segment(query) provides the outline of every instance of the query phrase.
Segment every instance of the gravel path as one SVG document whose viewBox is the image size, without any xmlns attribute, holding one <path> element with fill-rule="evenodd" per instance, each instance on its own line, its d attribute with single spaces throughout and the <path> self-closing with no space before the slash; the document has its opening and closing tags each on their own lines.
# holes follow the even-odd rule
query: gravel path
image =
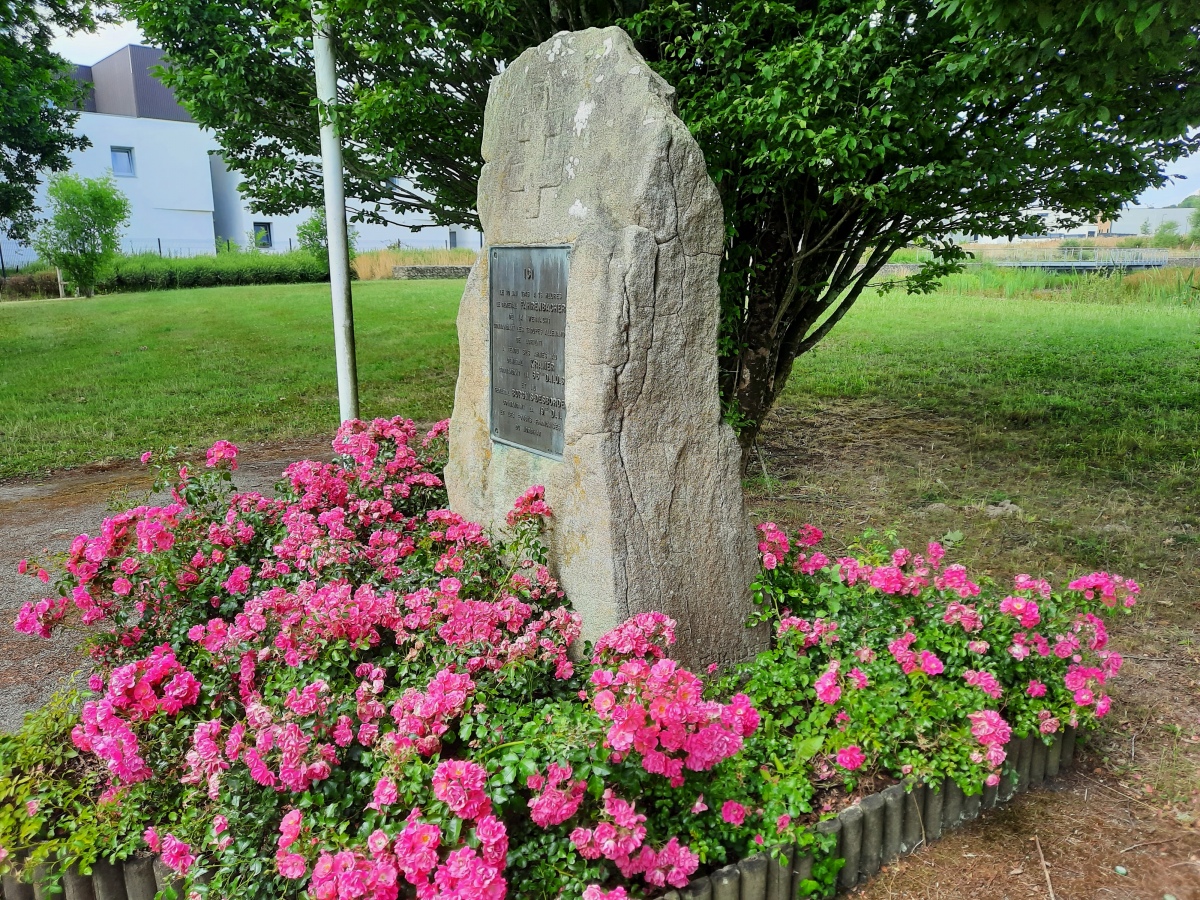
<svg viewBox="0 0 1200 900">
<path fill-rule="evenodd" d="M 106 516 L 144 501 L 153 479 L 139 466 L 122 465 L 98 470 L 70 471 L 39 480 L 29 479 L 0 484 L 0 731 L 16 731 L 26 713 L 44 703 L 57 687 L 87 665 L 86 657 L 75 649 L 87 633 L 81 626 L 60 628 L 51 640 L 19 634 L 10 626 L 22 604 L 45 595 L 42 583 L 30 577 L 18 575 L 17 564 L 23 558 L 49 559 L 68 550 L 76 534 L 94 534 Z M 235 482 L 239 489 L 269 492 L 287 464 L 301 458 L 330 458 L 329 445 L 325 440 L 243 449 Z"/>
</svg>

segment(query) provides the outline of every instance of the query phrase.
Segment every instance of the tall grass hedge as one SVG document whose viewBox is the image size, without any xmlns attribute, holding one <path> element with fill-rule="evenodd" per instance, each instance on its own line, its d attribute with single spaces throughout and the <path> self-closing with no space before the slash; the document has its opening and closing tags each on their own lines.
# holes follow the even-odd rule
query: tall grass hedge
<svg viewBox="0 0 1200 900">
<path fill-rule="evenodd" d="M 327 281 L 329 276 L 327 261 L 302 251 L 284 254 L 232 253 L 186 258 L 170 258 L 147 254 L 120 257 L 102 277 L 97 286 L 98 291 L 106 293 L 217 286 L 309 283 Z"/>
</svg>

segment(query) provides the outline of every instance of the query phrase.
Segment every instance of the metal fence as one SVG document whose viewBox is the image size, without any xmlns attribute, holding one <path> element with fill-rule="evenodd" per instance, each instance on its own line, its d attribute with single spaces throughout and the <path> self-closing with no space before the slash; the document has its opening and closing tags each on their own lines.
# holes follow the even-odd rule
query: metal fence
<svg viewBox="0 0 1200 900">
<path fill-rule="evenodd" d="M 1101 247 L 1067 246 L 1063 247 L 1023 247 L 1015 251 L 1010 247 L 998 252 L 976 251 L 978 260 L 999 265 L 1023 263 L 1038 263 L 1088 266 L 1093 267 L 1134 268 L 1160 267 L 1167 264 L 1169 257 L 1168 248 L 1136 248 L 1124 249 Z"/>
</svg>

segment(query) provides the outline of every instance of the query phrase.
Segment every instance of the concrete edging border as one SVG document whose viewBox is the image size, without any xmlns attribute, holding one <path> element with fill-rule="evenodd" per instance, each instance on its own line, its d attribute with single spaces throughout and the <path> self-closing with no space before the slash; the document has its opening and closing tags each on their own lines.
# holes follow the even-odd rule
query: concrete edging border
<svg viewBox="0 0 1200 900">
<path fill-rule="evenodd" d="M 463 279 L 469 276 L 471 266 L 441 265 L 430 265 L 426 266 L 392 266 L 392 278 L 401 280 L 422 279 Z"/>
<path fill-rule="evenodd" d="M 982 812 L 1006 804 L 1018 794 L 1039 787 L 1073 762 L 1077 730 L 1068 726 L 1048 745 L 1034 735 L 1011 740 L 1006 747 L 1011 768 L 998 784 L 968 798 L 951 778 L 938 783 L 896 784 L 866 797 L 816 826 L 818 833 L 837 835 L 837 847 L 829 858 L 847 860 L 839 874 L 836 890 L 825 898 L 843 895 L 870 880 L 881 868 L 979 817 Z M 666 893 L 660 900 L 799 900 L 800 883 L 810 877 L 815 860 L 811 851 L 799 857 L 796 846 L 787 846 L 780 861 L 766 850 L 690 883 L 686 888 Z"/>
<path fill-rule="evenodd" d="M 951 778 L 937 783 L 894 784 L 845 808 L 835 817 L 816 824 L 817 833 L 837 835 L 837 846 L 830 858 L 847 860 L 838 876 L 837 890 L 826 898 L 844 894 L 875 876 L 881 868 L 977 818 L 984 811 L 1003 805 L 1020 793 L 1037 788 L 1073 762 L 1077 729 L 1066 727 L 1049 746 L 1032 734 L 1006 744 L 1010 764 L 999 784 L 969 798 Z M 659 900 L 798 900 L 801 883 L 810 877 L 815 860 L 811 852 L 799 855 L 795 845 L 785 847 L 778 861 L 770 851 L 761 852 L 691 882 L 685 889 L 667 892 Z M 82 876 L 74 866 L 63 875 L 64 900 L 153 900 L 159 891 L 176 881 L 156 855 L 141 853 L 118 864 L 97 861 L 90 876 Z M 11 874 L 3 875 L 3 900 L 44 900 L 46 876 L 44 865 L 34 870 L 32 883 L 20 881 Z"/>
</svg>

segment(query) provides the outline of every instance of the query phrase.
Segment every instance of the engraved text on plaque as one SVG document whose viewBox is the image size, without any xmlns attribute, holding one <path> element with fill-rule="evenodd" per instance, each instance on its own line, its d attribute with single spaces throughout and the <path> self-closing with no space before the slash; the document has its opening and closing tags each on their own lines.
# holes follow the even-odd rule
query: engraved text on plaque
<svg viewBox="0 0 1200 900">
<path fill-rule="evenodd" d="M 564 445 L 565 393 L 565 337 L 569 247 L 496 247 L 489 249 L 491 382 L 490 428 L 492 440 L 561 459 Z"/>
</svg>

